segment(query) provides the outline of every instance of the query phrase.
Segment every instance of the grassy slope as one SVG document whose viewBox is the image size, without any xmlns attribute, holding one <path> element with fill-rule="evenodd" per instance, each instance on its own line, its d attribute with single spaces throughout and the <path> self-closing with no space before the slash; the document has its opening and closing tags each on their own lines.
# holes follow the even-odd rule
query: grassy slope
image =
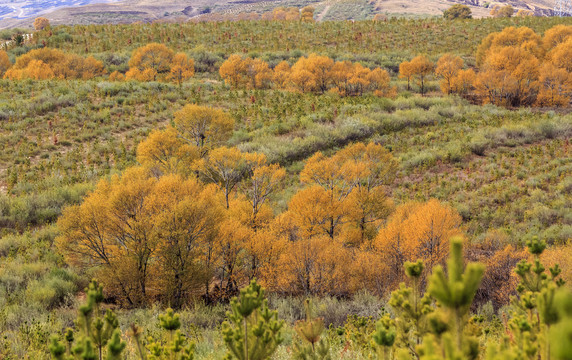
<svg viewBox="0 0 572 360">
<path fill-rule="evenodd" d="M 391 149 L 402 160 L 398 177 L 392 188 L 396 202 L 436 197 L 455 206 L 464 217 L 471 240 L 477 241 L 498 228 L 512 243 L 519 243 L 526 237 L 538 234 L 558 244 L 572 237 L 572 159 L 569 140 L 572 135 L 572 116 L 475 106 L 461 99 L 403 95 L 392 101 L 368 96 L 342 99 L 332 95 L 297 94 L 279 91 L 233 91 L 221 84 L 216 73 L 201 72 L 181 89 L 167 83 L 110 83 L 102 79 L 90 81 L 0 82 L 0 148 L 13 150 L 0 153 L 2 190 L 10 189 L 10 196 L 0 195 L 0 257 L 0 327 L 6 335 L 0 347 L 21 358 L 27 346 L 45 355 L 45 341 L 50 331 L 71 325 L 72 311 L 58 309 L 58 317 L 48 320 L 45 309 L 75 302 L 69 295 L 85 285 L 84 279 L 61 267 L 64 263 L 51 246 L 57 231 L 52 225 L 64 205 L 78 202 L 99 178 L 134 164 L 134 147 L 152 128 L 169 124 L 173 112 L 190 102 L 221 107 L 232 113 L 238 123 L 231 143 L 245 150 L 261 151 L 288 168 L 291 180 L 287 188 L 274 199 L 277 209 L 285 209 L 289 197 L 296 191 L 303 160 L 319 149 L 329 153 L 354 140 L 376 141 Z M 81 54 L 91 53 L 105 60 L 109 69 L 124 68 L 131 49 L 150 41 L 164 41 L 177 50 L 190 52 L 206 70 L 210 58 L 217 62 L 234 52 L 258 53 L 275 62 L 313 52 L 360 59 L 367 64 L 384 64 L 393 70 L 401 58 L 408 58 L 418 51 L 428 53 L 434 58 L 451 48 L 471 62 L 478 42 L 490 32 L 511 24 L 526 24 L 541 32 L 561 19 L 513 19 L 498 21 L 487 20 L 451 23 L 429 20 L 415 22 L 298 24 L 254 23 L 57 28 L 40 34 L 39 42 Z M 371 34 L 370 38 L 356 43 L 355 34 Z M 154 313 L 141 314 L 140 319 L 149 319 Z M 217 345 L 204 349 L 205 355 Z M 12 56 L 23 50 L 13 49 Z M 396 82 L 402 91 L 405 84 Z"/>
</svg>

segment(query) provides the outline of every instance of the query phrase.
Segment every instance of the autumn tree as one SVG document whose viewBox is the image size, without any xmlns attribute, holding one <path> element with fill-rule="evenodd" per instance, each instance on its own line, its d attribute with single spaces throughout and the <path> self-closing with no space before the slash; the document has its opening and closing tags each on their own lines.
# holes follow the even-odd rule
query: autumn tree
<svg viewBox="0 0 572 360">
<path fill-rule="evenodd" d="M 434 69 L 434 64 L 428 60 L 428 58 L 424 56 L 418 56 L 411 60 L 410 64 L 411 72 L 412 76 L 418 78 L 418 83 L 421 89 L 421 95 L 423 96 L 425 92 L 425 79 L 433 73 Z"/>
<path fill-rule="evenodd" d="M 273 10 L 271 14 L 272 14 L 272 20 L 283 21 L 288 21 L 299 20 L 300 18 L 300 12 L 298 8 L 294 7 L 284 8 L 286 7 L 278 7 Z"/>
<path fill-rule="evenodd" d="M 567 40 L 557 45 L 548 55 L 553 65 L 559 68 L 564 69 L 569 73 L 572 73 L 572 36 L 568 36 Z"/>
<path fill-rule="evenodd" d="M 178 136 L 177 130 L 173 127 L 169 127 L 164 130 L 153 130 L 145 140 L 139 143 L 137 147 L 137 161 L 142 165 L 149 168 L 158 175 L 169 174 L 189 174 L 193 162 L 199 158 L 199 151 L 197 146 L 186 142 Z"/>
<path fill-rule="evenodd" d="M 230 196 L 238 184 L 244 177 L 248 169 L 250 160 L 253 155 L 247 153 L 243 153 L 235 147 L 227 147 L 223 146 L 211 150 L 207 155 L 196 162 L 194 166 L 201 175 L 210 182 L 217 184 L 223 193 L 226 201 L 227 210 L 230 206 Z"/>
<path fill-rule="evenodd" d="M 248 58 L 244 60 L 246 63 L 244 67 L 246 72 L 246 75 L 249 80 L 248 83 L 248 87 L 254 89 L 261 89 L 268 88 L 273 75 L 272 71 L 269 66 L 266 62 L 258 58 L 254 59 Z"/>
<path fill-rule="evenodd" d="M 309 90 L 321 92 L 322 93 L 328 90 L 330 82 L 330 78 L 329 73 L 334 65 L 334 61 L 329 57 L 312 54 L 307 58 L 302 56 L 292 67 L 292 81 L 301 91 L 305 91 Z"/>
<path fill-rule="evenodd" d="M 376 235 L 382 221 L 386 219 L 393 209 L 393 204 L 387 193 L 386 187 L 393 182 L 398 165 L 397 161 L 383 146 L 372 143 L 366 145 L 361 143 L 349 146 L 340 151 L 337 159 L 346 163 L 355 163 L 359 170 L 359 177 L 355 187 L 350 194 L 348 198 L 349 205 L 348 220 L 345 233 L 347 243 L 362 246 L 364 242 L 372 240 Z"/>
<path fill-rule="evenodd" d="M 496 48 L 495 52 L 488 55 L 481 71 L 476 77 L 475 86 L 477 93 L 487 101 L 495 104 L 512 106 L 529 105 L 533 103 L 538 91 L 538 82 L 540 62 L 535 56 L 521 47 L 511 46 Z"/>
<path fill-rule="evenodd" d="M 440 84 L 442 92 L 446 94 L 451 94 L 453 91 L 454 82 L 454 78 L 458 76 L 459 71 L 463 68 L 463 61 L 460 57 L 449 54 L 444 54 L 438 61 L 436 65 L 435 72 L 436 75 L 441 77 L 442 79 Z"/>
<path fill-rule="evenodd" d="M 101 180 L 95 191 L 80 205 L 67 208 L 58 222 L 61 235 L 57 241 L 59 250 L 64 254 L 69 262 L 83 269 L 95 268 L 100 271 L 102 281 L 106 281 L 106 287 L 130 306 L 144 304 L 150 299 L 148 289 L 150 274 L 153 270 L 152 259 L 158 245 L 156 238 L 152 235 L 154 231 L 152 217 L 155 211 L 150 201 L 152 192 L 157 182 L 144 169 L 132 168 L 120 177 L 116 176 L 109 181 Z"/>
<path fill-rule="evenodd" d="M 545 31 L 542 41 L 542 44 L 545 50 L 548 52 L 553 49 L 560 44 L 564 42 L 569 38 L 572 37 L 572 26 L 570 25 L 559 24 Z"/>
<path fill-rule="evenodd" d="M 156 199 L 155 206 L 160 206 L 162 211 L 152 220 L 155 228 L 154 236 L 158 238 L 157 257 L 161 265 L 159 277 L 161 288 L 166 296 L 165 301 L 169 303 L 171 307 L 180 308 L 202 284 L 207 283 L 212 275 L 204 265 L 204 260 L 200 259 L 208 248 L 208 240 L 219 235 L 219 223 L 223 218 L 222 205 L 218 200 L 216 194 L 208 189 L 203 190 L 202 185 L 195 180 L 182 181 L 178 176 L 169 176 L 161 178 L 157 186 L 157 192 L 161 199 Z"/>
<path fill-rule="evenodd" d="M 300 181 L 309 186 L 300 191 L 291 199 L 288 212 L 301 238 L 306 238 L 325 235 L 333 239 L 341 236 L 346 244 L 359 246 L 364 240 L 374 238 L 381 221 L 388 215 L 392 205 L 385 192 L 385 188 L 393 179 L 397 164 L 389 152 L 380 145 L 359 143 L 348 146 L 329 158 L 319 152 L 310 158 L 300 174 Z"/>
<path fill-rule="evenodd" d="M 406 79 L 407 81 L 407 90 L 410 90 L 410 82 L 413 75 L 413 69 L 410 61 L 403 61 L 399 66 L 399 78 L 402 79 Z"/>
<path fill-rule="evenodd" d="M 81 205 L 72 206 L 66 209 L 58 223 L 61 234 L 57 241 L 57 246 L 69 262 L 83 269 L 96 269 L 98 275 L 112 294 L 130 306 L 145 304 L 156 297 L 179 307 L 208 275 L 203 259 L 205 246 L 220 222 L 222 203 L 216 199 L 216 195 L 193 179 L 185 180 L 176 174 L 156 178 L 145 168 L 131 168 L 121 176 L 115 176 L 108 180 L 102 180 Z"/>
<path fill-rule="evenodd" d="M 488 35 L 479 46 L 477 53 L 477 62 L 480 66 L 480 71 L 475 80 L 476 93 L 486 102 L 490 102 L 495 104 L 509 106 L 532 105 L 536 100 L 539 89 L 539 73 L 541 62 L 544 57 L 545 51 L 542 45 L 542 39 L 530 29 L 525 27 L 519 28 L 509 27 L 498 33 Z"/>
<path fill-rule="evenodd" d="M 515 15 L 517 17 L 523 17 L 534 16 L 534 12 L 529 10 L 519 9 Z"/>
<path fill-rule="evenodd" d="M 193 59 L 189 59 L 186 54 L 182 53 L 176 53 L 173 57 L 170 70 L 169 79 L 175 82 L 180 86 L 181 86 L 183 82 L 194 76 L 195 71 L 194 67 L 194 63 Z"/>
<path fill-rule="evenodd" d="M 390 86 L 390 76 L 388 72 L 380 68 L 376 68 L 367 75 L 367 79 L 369 83 L 369 88 L 373 91 L 374 95 L 381 97 L 385 97 L 394 98 L 397 94 L 397 90 L 395 86 Z"/>
<path fill-rule="evenodd" d="M 572 74 L 564 69 L 555 67 L 552 63 L 546 63 L 541 67 L 539 76 L 540 90 L 536 102 L 539 106 L 557 106 L 566 107 L 570 105 L 572 93 Z"/>
<path fill-rule="evenodd" d="M 245 71 L 243 68 L 243 63 L 242 58 L 238 55 L 234 54 L 229 57 L 226 61 L 222 63 L 219 69 L 219 73 L 222 79 L 229 83 L 233 88 L 238 88 L 243 82 L 242 76 Z"/>
<path fill-rule="evenodd" d="M 459 4 L 455 4 L 448 8 L 447 10 L 443 11 L 443 18 L 444 18 L 448 20 L 461 19 L 471 19 L 472 17 L 472 13 L 469 7 L 465 5 Z"/>
<path fill-rule="evenodd" d="M 473 84 L 475 83 L 476 75 L 475 71 L 472 69 L 468 69 L 464 70 L 459 70 L 456 76 L 452 78 L 452 92 L 453 92 L 462 96 L 467 95 L 473 88 Z"/>
<path fill-rule="evenodd" d="M 208 107 L 191 104 L 185 106 L 174 114 L 174 120 L 175 126 L 178 132 L 178 136 L 189 144 L 198 148 L 200 157 L 205 156 L 207 152 L 211 149 L 221 145 L 230 138 L 234 127 L 234 119 L 222 110 Z"/>
<path fill-rule="evenodd" d="M 125 75 L 118 71 L 113 71 L 113 72 L 109 74 L 109 80 L 112 81 L 124 81 L 125 79 Z"/>
<path fill-rule="evenodd" d="M 247 160 L 246 178 L 240 185 L 241 192 L 245 195 L 248 200 L 250 209 L 250 218 L 248 222 L 253 229 L 260 228 L 262 224 L 260 223 L 259 214 L 264 211 L 263 209 L 269 200 L 270 196 L 280 189 L 286 176 L 286 171 L 277 164 L 268 164 L 265 154 L 253 154 L 248 154 Z"/>
<path fill-rule="evenodd" d="M 287 61 L 283 60 L 275 66 L 273 74 L 272 82 L 278 87 L 283 89 L 288 88 L 291 74 L 291 68 Z"/>
<path fill-rule="evenodd" d="M 345 295 L 349 294 L 350 276 L 347 265 L 351 263 L 351 254 L 341 241 L 321 235 L 297 240 L 289 243 L 288 248 L 283 252 L 278 265 L 282 271 L 275 285 L 275 291 L 298 294 L 310 295 L 329 294 Z"/>
<path fill-rule="evenodd" d="M 105 70 L 102 62 L 97 60 L 92 57 L 85 58 L 72 54 L 67 54 L 57 49 L 45 48 L 33 50 L 17 58 L 15 63 L 5 74 L 5 78 L 12 79 L 23 79 L 27 78 L 36 79 L 48 79 L 52 78 L 65 79 L 89 79 L 104 74 Z"/>
<path fill-rule="evenodd" d="M 359 181 L 360 172 L 365 172 L 364 166 L 352 162 L 341 162 L 339 157 L 335 156 L 327 158 L 319 151 L 307 161 L 306 165 L 300 174 L 300 179 L 302 183 L 308 184 L 313 186 L 301 191 L 312 192 L 305 196 L 310 196 L 315 199 L 314 207 L 319 207 L 321 211 L 313 211 L 312 217 L 322 213 L 321 218 L 316 218 L 309 224 L 313 229 L 316 224 L 328 236 L 333 239 L 339 233 L 339 229 L 344 220 L 347 212 L 347 202 L 345 201 Z M 293 212 L 299 212 L 297 209 Z"/>
<path fill-rule="evenodd" d="M 49 65 L 40 60 L 31 59 L 27 64 L 25 68 L 18 68 L 15 66 L 11 67 L 5 74 L 5 78 L 12 80 L 30 79 L 37 80 L 41 80 L 52 79 L 55 77 L 55 73 Z"/>
<path fill-rule="evenodd" d="M 392 269 L 400 269 L 401 264 L 405 261 L 412 261 L 420 259 L 431 269 L 435 265 L 443 262 L 448 253 L 448 241 L 450 237 L 460 233 L 461 217 L 455 210 L 448 206 L 441 204 L 438 200 L 432 199 L 425 203 L 407 203 L 398 207 L 395 212 L 389 219 L 387 225 L 380 230 L 375 240 L 375 248 Z M 395 284 L 402 280 L 402 273 L 398 272 L 391 275 L 392 282 Z"/>
<path fill-rule="evenodd" d="M 267 63 L 260 59 L 242 58 L 238 55 L 231 55 L 221 66 L 219 69 L 220 76 L 234 88 L 237 88 L 243 86 L 254 89 L 265 88 L 269 87 L 273 74 Z"/>
<path fill-rule="evenodd" d="M 43 17 L 39 17 L 35 19 L 33 25 L 35 30 L 37 31 L 42 30 L 51 25 L 48 19 Z"/>
<path fill-rule="evenodd" d="M 352 95 L 352 77 L 354 83 L 360 79 L 354 74 L 355 70 L 354 65 L 349 61 L 340 61 L 334 63 L 334 64 L 329 72 L 329 76 L 336 92 L 343 96 Z"/>
<path fill-rule="evenodd" d="M 482 66 L 488 57 L 497 52 L 500 48 L 507 47 L 518 47 L 538 58 L 543 57 L 544 51 L 541 37 L 528 27 L 521 27 L 517 28 L 512 26 L 504 28 L 501 32 L 492 33 L 485 37 L 477 49 L 476 59 L 478 66 Z"/>
<path fill-rule="evenodd" d="M 126 74 L 126 79 L 133 79 L 141 81 L 157 80 L 158 78 L 162 78 L 168 75 L 173 64 L 174 52 L 163 44 L 155 43 L 151 43 L 139 48 L 134 51 L 129 62 L 129 70 Z"/>
<path fill-rule="evenodd" d="M 0 76 L 1 78 L 12 65 L 12 63 L 11 63 L 8 55 L 5 50 L 0 50 Z"/>
<path fill-rule="evenodd" d="M 512 17 L 514 13 L 514 8 L 510 5 L 503 6 L 501 7 L 500 5 L 496 5 L 491 9 L 490 14 L 493 17 L 499 18 L 506 17 Z"/>
<path fill-rule="evenodd" d="M 292 88 L 299 91 L 303 93 L 306 92 L 313 91 L 317 85 L 315 76 L 308 70 L 302 67 L 295 64 L 292 68 L 290 74 L 288 82 L 292 84 Z"/>
<path fill-rule="evenodd" d="M 314 13 L 315 9 L 314 8 L 310 6 L 305 6 L 307 7 L 302 8 L 300 12 L 301 20 L 301 21 L 308 22 L 313 22 L 314 20 Z"/>
</svg>

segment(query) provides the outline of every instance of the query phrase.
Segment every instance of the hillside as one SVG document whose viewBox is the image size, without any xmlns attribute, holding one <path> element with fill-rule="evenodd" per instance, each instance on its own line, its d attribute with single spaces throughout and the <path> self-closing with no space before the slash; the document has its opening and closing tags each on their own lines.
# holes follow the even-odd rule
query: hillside
<svg viewBox="0 0 572 360">
<path fill-rule="evenodd" d="M 14 39 L 0 55 L 0 141 L 0 267 L 0 359 L 48 360 L 61 358 L 79 360 L 110 359 L 180 359 L 221 360 L 243 329 L 253 338 L 262 334 L 269 353 L 259 359 L 294 359 L 315 347 L 333 360 L 396 359 L 431 360 L 451 351 L 451 358 L 466 360 L 495 358 L 496 344 L 503 343 L 500 358 L 562 360 L 568 355 L 565 339 L 571 328 L 572 248 L 572 63 L 567 44 L 572 41 L 572 18 L 534 17 L 453 21 L 418 15 L 378 21 L 326 21 L 351 14 L 370 17 L 375 7 L 390 6 L 390 0 L 354 8 L 351 3 L 316 2 L 316 13 L 323 21 L 146 22 L 161 6 L 180 18 L 180 5 L 144 0 L 140 5 L 139 23 L 58 25 L 35 32 L 20 45 Z M 250 285 L 249 306 L 263 310 L 229 314 L 231 298 L 255 279 L 267 292 Z M 206 10 L 252 9 L 252 4 L 204 1 L 189 6 L 187 18 Z M 95 22 L 105 20 L 109 7 L 121 12 L 126 2 L 88 6 Z M 482 88 L 506 80 L 505 92 L 493 99 Z M 461 84 L 447 87 L 442 64 L 448 64 Z M 503 30 L 504 39 L 486 51 L 482 41 Z M 449 302 L 445 289 L 464 295 Z M 312 340 L 305 339 L 300 327 L 307 324 Z M 513 55 L 514 63 L 494 55 Z"/>
<path fill-rule="evenodd" d="M 440 16 L 444 10 L 456 3 L 468 5 L 472 10 L 474 17 L 488 17 L 493 4 L 510 4 L 516 9 L 531 10 L 536 16 L 550 16 L 554 5 L 552 1 L 542 0 L 504 0 L 489 2 L 478 0 L 429 0 L 425 1 L 401 0 L 301 0 L 267 1 L 258 0 L 244 1 L 214 0 L 216 1 L 196 0 L 189 2 L 177 0 L 169 0 L 158 2 L 146 0 L 121 0 L 105 2 L 96 1 L 91 4 L 85 2 L 63 1 L 49 2 L 44 5 L 42 1 L 30 2 L 0 2 L 0 29 L 12 27 L 30 27 L 34 18 L 41 15 L 50 19 L 53 24 L 90 24 L 146 22 L 161 21 L 176 22 L 200 19 L 201 14 L 232 15 L 243 13 L 263 13 L 281 6 L 289 6 L 302 7 L 311 4 L 316 10 L 315 16 L 318 21 L 351 19 L 356 20 L 371 19 L 377 14 L 384 14 L 392 16 Z"/>
</svg>

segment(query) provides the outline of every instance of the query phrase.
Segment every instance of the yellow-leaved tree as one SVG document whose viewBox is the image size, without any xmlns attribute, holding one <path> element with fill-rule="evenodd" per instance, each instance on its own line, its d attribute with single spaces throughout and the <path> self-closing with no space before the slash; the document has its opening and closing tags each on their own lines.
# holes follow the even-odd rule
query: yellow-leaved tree
<svg viewBox="0 0 572 360">
<path fill-rule="evenodd" d="M 104 74 L 105 70 L 102 62 L 97 60 L 92 57 L 85 58 L 72 54 L 67 54 L 57 49 L 45 48 L 33 50 L 17 58 L 15 64 L 6 71 L 4 77 L 11 80 L 26 79 L 50 79 L 54 78 L 63 79 L 90 79 Z"/>
<path fill-rule="evenodd" d="M 142 165 L 152 169 L 153 173 L 159 176 L 165 174 L 174 174 L 189 175 L 191 172 L 191 168 L 195 160 L 199 159 L 199 150 L 197 146 L 184 141 L 179 137 L 176 129 L 170 126 L 163 130 L 153 130 L 146 139 L 139 143 L 137 150 L 137 161 Z"/>
<path fill-rule="evenodd" d="M 427 78 L 433 73 L 434 69 L 434 64 L 425 56 L 420 55 L 414 58 L 410 61 L 409 66 L 412 76 L 418 80 L 418 84 L 420 87 L 422 97 L 425 93 L 425 82 Z"/>
<path fill-rule="evenodd" d="M 448 254 L 449 240 L 452 236 L 461 234 L 462 217 L 452 208 L 441 203 L 437 200 L 432 199 L 424 203 L 409 202 L 396 208 L 395 213 L 390 217 L 386 226 L 380 230 L 375 240 L 374 248 L 393 271 L 389 277 L 391 283 L 395 285 L 403 280 L 402 265 L 405 261 L 414 261 L 421 258 L 429 271 L 434 266 L 444 261 Z"/>
<path fill-rule="evenodd" d="M 128 169 L 123 175 L 100 181 L 94 192 L 87 196 L 82 204 L 66 208 L 58 222 L 60 233 L 55 244 L 69 262 L 85 271 L 90 270 L 105 284 L 108 291 L 129 306 L 140 306 L 156 298 L 179 308 L 205 283 L 207 295 L 214 269 L 212 254 L 213 240 L 218 238 L 219 225 L 224 217 L 222 199 L 208 187 L 206 188 L 195 179 L 186 179 L 174 174 L 156 178 L 148 169 L 138 167 Z"/>
<path fill-rule="evenodd" d="M 254 89 L 269 88 L 273 76 L 273 72 L 265 61 L 257 58 L 243 58 L 236 54 L 230 56 L 221 66 L 219 69 L 219 73 L 222 79 L 231 85 L 231 87 L 236 88 L 243 86 Z"/>
<path fill-rule="evenodd" d="M 195 71 L 194 67 L 194 63 L 193 59 L 189 59 L 187 55 L 183 53 L 176 53 L 173 57 L 168 78 L 172 81 L 176 82 L 180 87 L 183 82 L 194 76 Z"/>
<path fill-rule="evenodd" d="M 442 78 L 440 83 L 441 91 L 445 94 L 450 94 L 453 92 L 455 85 L 455 78 L 458 76 L 459 72 L 463 67 L 464 62 L 460 57 L 449 54 L 444 54 L 438 61 L 436 65 L 435 72 L 436 75 Z"/>
<path fill-rule="evenodd" d="M 44 17 L 37 17 L 39 18 L 35 18 L 33 25 L 35 30 L 42 30 L 50 26 L 50 24 L 49 19 L 48 19 Z"/>
<path fill-rule="evenodd" d="M 3 77 L 6 72 L 12 65 L 9 58 L 8 54 L 4 50 L 0 50 L 0 77 Z"/>
<path fill-rule="evenodd" d="M 189 144 L 198 148 L 200 158 L 205 156 L 209 150 L 221 145 L 225 143 L 230 137 L 234 128 L 234 119 L 222 110 L 204 106 L 190 104 L 185 106 L 174 114 L 174 122 L 180 138 Z"/>
<path fill-rule="evenodd" d="M 173 61 L 174 55 L 173 51 L 163 44 L 155 43 L 151 43 L 134 50 L 134 51 L 129 62 L 129 70 L 126 74 L 126 78 L 142 81 L 153 81 L 161 79 L 169 75 Z"/>
</svg>

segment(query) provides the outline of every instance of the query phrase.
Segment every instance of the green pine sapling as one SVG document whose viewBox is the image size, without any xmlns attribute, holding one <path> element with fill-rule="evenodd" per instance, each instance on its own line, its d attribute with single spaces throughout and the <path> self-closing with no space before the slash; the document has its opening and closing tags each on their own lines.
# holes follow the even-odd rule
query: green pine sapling
<svg viewBox="0 0 572 360">
<path fill-rule="evenodd" d="M 224 341 L 229 351 L 226 358 L 231 359 L 235 358 L 241 360 L 259 360 L 268 359 L 275 351 L 278 346 L 283 340 L 281 333 L 283 322 L 278 320 L 276 311 L 269 310 L 264 289 L 252 279 L 249 286 L 241 290 L 239 298 L 234 298 L 231 302 L 231 311 L 227 311 L 227 319 L 222 325 L 222 332 Z"/>
</svg>

